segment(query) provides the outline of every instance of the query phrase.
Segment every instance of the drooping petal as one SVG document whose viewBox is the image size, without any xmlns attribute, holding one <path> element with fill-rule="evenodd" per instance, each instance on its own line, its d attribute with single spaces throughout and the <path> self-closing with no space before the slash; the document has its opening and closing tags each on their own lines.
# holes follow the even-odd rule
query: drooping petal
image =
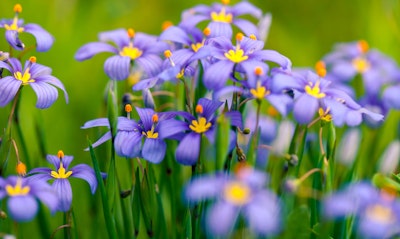
<svg viewBox="0 0 400 239">
<path fill-rule="evenodd" d="M 313 97 L 306 94 L 302 94 L 295 102 L 293 111 L 295 119 L 301 124 L 305 124 L 310 123 L 318 109 L 318 100 Z"/>
<path fill-rule="evenodd" d="M 29 33 L 33 35 L 36 39 L 37 51 L 40 52 L 44 52 L 49 50 L 53 44 L 54 40 L 54 38 L 49 32 L 44 29 L 39 25 L 30 23 L 32 24 L 26 24 L 24 27 L 24 31 Z"/>
<path fill-rule="evenodd" d="M 105 61 L 104 65 L 104 69 L 107 75 L 113 80 L 124 80 L 129 76 L 130 70 L 130 63 L 131 59 L 129 57 L 119 56 L 121 55 L 117 55 L 109 58 Z"/>
<path fill-rule="evenodd" d="M 166 144 L 163 140 L 157 139 L 147 138 L 144 142 L 142 150 L 142 154 L 143 158 L 151 162 L 156 164 L 161 162 L 164 158 L 166 150 Z"/>
<path fill-rule="evenodd" d="M 226 83 L 230 75 L 234 65 L 234 63 L 228 60 L 222 60 L 218 62 L 213 64 L 205 70 L 204 77 L 204 82 L 203 82 L 207 89 L 213 90 L 217 90 L 223 87 Z"/>
<path fill-rule="evenodd" d="M 223 237 L 228 235 L 232 231 L 239 214 L 239 208 L 236 207 L 228 203 L 220 201 L 214 204 L 207 212 L 206 218 L 207 228 L 211 233 L 212 235 L 217 236 L 221 236 Z"/>
<path fill-rule="evenodd" d="M 24 45 L 19 38 L 18 33 L 17 31 L 13 30 L 6 30 L 5 35 L 7 41 L 13 48 L 18 50 L 22 50 L 24 49 Z"/>
<path fill-rule="evenodd" d="M 128 157 L 130 158 L 138 156 L 140 152 L 141 142 L 142 135 L 138 132 L 130 131 L 118 131 L 115 140 L 114 144 L 117 155 L 121 156 L 122 157 Z"/>
<path fill-rule="evenodd" d="M 254 16 L 255 18 L 259 18 L 262 16 L 262 12 L 261 10 L 250 3 L 248 2 L 239 2 L 231 8 L 232 14 L 234 14 L 234 16 L 238 16 L 248 14 Z"/>
<path fill-rule="evenodd" d="M 91 191 L 92 194 L 94 194 L 96 190 L 98 182 L 97 182 L 94 170 L 89 166 L 85 164 L 78 164 L 70 169 L 72 172 L 71 177 L 79 178 L 84 180 L 89 184 Z"/>
<path fill-rule="evenodd" d="M 9 62 L 11 66 L 15 73 L 17 71 L 22 72 L 22 67 L 21 63 L 18 59 L 14 58 L 9 58 L 8 62 Z"/>
<path fill-rule="evenodd" d="M 43 82 L 32 82 L 34 83 L 30 83 L 30 84 L 32 88 L 35 92 L 37 96 L 38 99 L 36 105 L 37 108 L 44 109 L 49 107 L 57 100 L 58 96 L 58 92 L 56 88 L 55 87 Z"/>
<path fill-rule="evenodd" d="M 66 179 L 57 179 L 53 181 L 52 187 L 56 192 L 58 196 L 59 201 L 57 210 L 65 212 L 69 210 L 71 208 L 72 200 L 72 191 L 71 186 L 68 180 Z"/>
<path fill-rule="evenodd" d="M 80 128 L 82 129 L 86 129 L 95 127 L 104 126 L 110 127 L 108 118 L 98 118 L 100 119 L 96 119 L 88 121 Z"/>
<path fill-rule="evenodd" d="M 36 181 L 33 183 L 32 181 L 31 185 L 32 193 L 44 204 L 50 209 L 51 213 L 54 213 L 57 209 L 59 201 L 56 190 L 55 192 L 53 188 L 53 187 L 47 184 L 46 182 L 42 181 Z"/>
<path fill-rule="evenodd" d="M 101 42 L 93 42 L 86 44 L 80 48 L 78 50 L 75 54 L 75 59 L 79 61 L 83 61 L 91 58 L 95 55 L 99 53 L 105 52 L 109 52 L 113 53 L 118 54 L 118 53 L 117 49 L 113 46 L 109 44 Z"/>
<path fill-rule="evenodd" d="M 172 26 L 170 27 L 160 34 L 159 40 L 163 40 L 176 42 L 179 43 L 190 46 L 191 42 L 192 42 L 188 35 L 182 28 L 176 26 Z"/>
<path fill-rule="evenodd" d="M 140 57 L 135 60 L 135 63 L 140 66 L 140 68 L 148 74 L 147 77 L 151 77 L 155 76 L 161 71 L 162 61 L 160 57 L 156 55 L 152 54 L 147 54 L 147 55 Z"/>
<path fill-rule="evenodd" d="M 12 69 L 10 65 L 2 61 L 0 61 L 0 68 L 2 68 L 6 69 L 11 72 L 12 72 Z"/>
<path fill-rule="evenodd" d="M 3 107 L 6 105 L 14 98 L 18 91 L 21 85 L 22 81 L 17 80 L 14 78 L 10 76 L 3 77 L 5 78 L 0 79 L 0 106 Z"/>
<path fill-rule="evenodd" d="M 202 135 L 192 132 L 185 136 L 179 144 L 176 150 L 175 154 L 177 162 L 184 165 L 194 165 L 197 161 L 199 157 L 200 150 L 200 146 L 201 136 Z"/>
<path fill-rule="evenodd" d="M 93 149 L 94 148 L 98 146 L 111 139 L 112 137 L 112 135 L 110 131 L 107 132 L 103 135 L 95 142 L 92 145 Z M 88 151 L 89 149 L 90 148 L 86 148 L 85 151 Z"/>
<path fill-rule="evenodd" d="M 27 180 L 31 182 L 40 181 L 48 181 L 54 178 L 51 175 L 51 171 L 53 171 L 49 168 L 36 168 L 28 172 L 28 175 Z"/>
<path fill-rule="evenodd" d="M 291 61 L 285 56 L 284 56 L 276 51 L 272 50 L 262 50 L 254 53 L 252 55 L 255 59 L 269 61 L 274 62 L 278 64 L 284 69 L 291 69 L 291 65 L 292 65 Z"/>
<path fill-rule="evenodd" d="M 132 90 L 135 91 L 139 91 L 141 90 L 153 88 L 160 80 L 158 79 L 160 78 L 154 77 L 152 78 L 141 80 L 132 87 Z"/>
<path fill-rule="evenodd" d="M 118 47 L 120 49 L 121 49 L 129 44 L 129 39 L 128 35 L 127 30 L 121 28 L 119 29 L 108 31 L 102 32 L 98 34 L 98 37 L 101 42 L 111 42 L 115 43 Z"/>
<path fill-rule="evenodd" d="M 35 198 L 30 195 L 27 195 L 23 196 L 17 196 L 11 197 L 9 198 L 7 203 L 8 211 L 11 217 L 15 220 L 19 222 L 24 222 L 32 220 L 35 216 L 38 211 L 38 204 Z"/>
</svg>

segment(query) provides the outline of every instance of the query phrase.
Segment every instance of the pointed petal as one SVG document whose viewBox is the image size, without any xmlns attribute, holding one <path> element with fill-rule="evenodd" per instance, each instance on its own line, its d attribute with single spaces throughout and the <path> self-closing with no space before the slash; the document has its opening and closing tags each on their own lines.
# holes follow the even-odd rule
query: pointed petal
<svg viewBox="0 0 400 239">
<path fill-rule="evenodd" d="M 99 53 L 105 52 L 109 52 L 113 53 L 118 54 L 118 53 L 117 49 L 113 46 L 106 43 L 100 42 L 93 42 L 86 44 L 80 48 L 78 50 L 75 54 L 74 58 L 79 61 L 83 61 L 91 58 L 95 55 Z"/>
<path fill-rule="evenodd" d="M 200 145 L 201 135 L 193 132 L 191 132 L 185 136 L 179 144 L 177 148 L 175 153 L 177 162 L 184 165 L 194 165 L 197 161 L 199 156 L 200 150 Z"/>
<path fill-rule="evenodd" d="M 57 87 L 63 91 L 65 98 L 67 104 L 69 100 L 68 94 L 63 84 L 60 80 L 55 77 L 50 75 L 45 75 L 47 76 L 42 76 L 38 79 L 36 80 L 40 81 L 39 80 L 46 83 L 50 84 Z"/>
<path fill-rule="evenodd" d="M 35 83 L 30 83 L 30 84 L 32 88 L 35 92 L 37 96 L 38 99 L 36 105 L 37 108 L 44 109 L 49 107 L 57 100 L 58 96 L 58 92 L 56 88 L 55 87 L 44 82 L 33 82 Z"/>
<path fill-rule="evenodd" d="M 200 105 L 203 107 L 203 111 L 202 116 L 203 116 L 207 119 L 210 119 L 211 117 L 218 109 L 223 103 L 223 102 L 212 100 L 210 100 L 206 98 L 200 98 L 198 102 L 198 105 Z"/>
<path fill-rule="evenodd" d="M 11 72 L 13 72 L 13 71 L 10 65 L 2 61 L 0 61 L 0 68 L 2 68 L 6 69 Z"/>
<path fill-rule="evenodd" d="M 164 158 L 166 150 L 166 144 L 163 140 L 157 139 L 147 138 L 143 144 L 142 153 L 143 158 L 151 162 L 156 164 L 161 162 Z"/>
<path fill-rule="evenodd" d="M 88 121 L 80 128 L 82 129 L 86 129 L 95 127 L 104 126 L 110 127 L 109 124 L 108 118 L 98 118 L 100 119 L 96 119 Z"/>
<path fill-rule="evenodd" d="M 62 157 L 62 162 L 65 169 L 68 169 L 70 164 L 72 161 L 74 157 L 70 155 L 64 155 L 63 159 Z"/>
<path fill-rule="evenodd" d="M 89 184 L 91 191 L 92 194 L 94 194 L 96 190 L 98 182 L 97 184 L 97 182 L 94 170 L 89 166 L 85 164 L 79 164 L 69 169 L 73 172 L 72 173 L 71 177 L 79 178 L 84 180 Z"/>
<path fill-rule="evenodd" d="M 37 51 L 40 52 L 44 52 L 49 50 L 53 44 L 54 42 L 54 37 L 48 32 L 40 26 L 36 24 L 26 24 L 24 27 L 24 31 L 29 33 L 33 35 L 36 39 Z"/>
<path fill-rule="evenodd" d="M 58 155 L 47 155 L 46 158 L 47 161 L 53 165 L 55 169 L 58 169 L 60 166 L 60 159 L 56 156 Z"/>
<path fill-rule="evenodd" d="M 142 108 L 136 107 L 136 110 L 141 120 L 145 130 L 150 130 L 153 124 L 152 119 L 152 117 L 155 113 L 153 109 L 146 108 Z"/>
<path fill-rule="evenodd" d="M 252 58 L 253 57 L 256 59 L 261 60 L 274 62 L 278 64 L 284 69 L 291 69 L 292 64 L 290 60 L 285 56 L 281 54 L 276 51 L 272 50 L 262 50 L 252 54 Z"/>
<path fill-rule="evenodd" d="M 24 49 L 24 45 L 19 38 L 18 33 L 17 31 L 13 30 L 6 30 L 5 36 L 7 41 L 13 48 L 18 50 L 22 50 Z"/>
</svg>

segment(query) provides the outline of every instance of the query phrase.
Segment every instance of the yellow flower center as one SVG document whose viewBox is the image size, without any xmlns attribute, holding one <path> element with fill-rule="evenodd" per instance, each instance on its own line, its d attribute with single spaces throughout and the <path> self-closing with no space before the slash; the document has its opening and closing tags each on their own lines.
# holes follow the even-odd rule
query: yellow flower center
<svg viewBox="0 0 400 239">
<path fill-rule="evenodd" d="M 376 204 L 376 205 L 369 206 L 366 210 L 366 216 L 374 219 L 378 221 L 386 224 L 394 221 L 395 219 L 395 217 L 391 209 L 387 207 L 380 205 Z"/>
<path fill-rule="evenodd" d="M 194 52 L 197 52 L 200 48 L 204 46 L 204 42 L 198 42 L 200 43 L 191 44 L 191 47 Z"/>
<path fill-rule="evenodd" d="M 226 8 L 222 8 L 222 9 L 219 13 L 213 12 L 211 13 L 211 17 L 212 21 L 216 22 L 231 23 L 233 18 L 232 14 L 226 14 L 225 9 Z"/>
<path fill-rule="evenodd" d="M 6 189 L 7 194 L 10 196 L 21 196 L 29 194 L 30 188 L 29 186 L 22 187 L 22 178 L 18 178 L 15 186 L 10 185 L 6 185 L 5 189 Z"/>
<path fill-rule="evenodd" d="M 182 69 L 176 76 L 176 78 L 181 79 L 184 75 L 184 69 Z"/>
<path fill-rule="evenodd" d="M 128 46 L 124 47 L 120 53 L 121 56 L 126 56 L 131 58 L 131 60 L 135 60 L 136 59 L 142 55 L 142 51 L 137 48 L 132 46 L 132 44 L 131 44 Z"/>
<path fill-rule="evenodd" d="M 32 83 L 36 81 L 33 79 L 31 79 L 31 74 L 29 73 L 29 69 L 27 69 L 22 75 L 22 73 L 18 71 L 14 73 L 14 77 L 18 80 L 22 81 L 22 85 L 29 85 L 27 84 Z"/>
<path fill-rule="evenodd" d="M 195 132 L 200 134 L 205 132 L 213 125 L 209 122 L 207 122 L 206 118 L 202 117 L 201 117 L 197 120 L 192 120 L 192 124 L 189 126 L 191 130 Z"/>
<path fill-rule="evenodd" d="M 64 179 L 69 177 L 74 172 L 70 171 L 66 172 L 66 170 L 63 166 L 63 164 L 61 161 L 60 166 L 57 172 L 53 171 L 51 171 L 51 175 L 53 178 L 60 179 Z"/>
<path fill-rule="evenodd" d="M 322 120 L 328 122 L 332 121 L 332 116 L 333 115 L 329 114 L 329 110 L 328 108 L 325 112 L 323 109 L 324 108 L 319 108 L 318 112 L 321 119 Z"/>
<path fill-rule="evenodd" d="M 239 182 L 232 182 L 227 185 L 224 189 L 224 198 L 231 203 L 235 205 L 243 205 L 247 203 L 249 201 L 251 192 L 249 188 L 245 185 Z"/>
<path fill-rule="evenodd" d="M 358 57 L 354 59 L 353 58 L 352 63 L 353 67 L 355 68 L 357 72 L 362 73 L 366 72 L 370 67 L 370 63 L 364 58 L 362 57 Z"/>
<path fill-rule="evenodd" d="M 313 87 L 313 85 L 312 82 L 309 82 L 309 85 L 306 85 L 305 88 L 306 93 L 314 97 L 320 99 L 318 98 L 323 98 L 327 95 L 324 94 L 326 93 L 320 92 L 320 86 L 319 88 L 320 83 L 318 80 Z"/>
<path fill-rule="evenodd" d="M 142 134 L 148 138 L 157 139 L 158 137 L 158 133 L 156 132 L 154 132 L 154 126 L 152 126 L 151 130 L 150 130 L 146 132 L 142 132 Z"/>
<path fill-rule="evenodd" d="M 234 50 L 231 49 L 223 55 L 231 61 L 235 63 L 239 63 L 248 59 L 248 56 L 244 55 L 244 51 L 238 47 Z"/>
<path fill-rule="evenodd" d="M 261 86 L 260 82 L 257 82 L 257 87 L 255 89 L 251 89 L 250 92 L 254 97 L 255 98 L 258 100 L 262 100 L 266 95 L 270 94 L 270 91 L 268 90 L 263 86 Z"/>
<path fill-rule="evenodd" d="M 5 24 L 4 23 L 4 28 L 7 30 L 13 30 L 18 32 L 19 33 L 23 32 L 24 30 L 24 28 L 23 27 L 19 27 L 18 24 L 18 17 L 14 17 L 13 21 L 11 25 Z"/>
</svg>

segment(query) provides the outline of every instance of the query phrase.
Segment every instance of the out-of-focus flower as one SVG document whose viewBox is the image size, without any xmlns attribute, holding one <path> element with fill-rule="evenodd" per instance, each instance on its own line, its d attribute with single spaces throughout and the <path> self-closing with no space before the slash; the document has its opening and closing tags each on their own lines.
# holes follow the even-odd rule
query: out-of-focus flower
<svg viewBox="0 0 400 239">
<path fill-rule="evenodd" d="M 365 182 L 358 182 L 350 185 L 343 190 L 332 194 L 326 197 L 323 202 L 323 213 L 326 218 L 334 219 L 355 216 L 356 218 L 355 222 L 359 235 L 365 238 L 388 238 L 400 232 L 399 228 L 400 222 L 400 201 L 392 194 L 383 189 L 380 191 L 369 183 Z"/>
<path fill-rule="evenodd" d="M 400 142 L 399 140 L 395 140 L 389 144 L 384 152 L 381 157 L 379 161 L 380 162 L 378 171 L 385 174 L 389 174 L 395 172 L 396 169 L 399 162 L 400 154 Z"/>
<path fill-rule="evenodd" d="M 210 30 L 210 37 L 224 36 L 228 38 L 232 38 L 232 24 L 237 27 L 247 35 L 255 34 L 255 36 L 259 36 L 258 30 L 255 24 L 247 20 L 239 18 L 240 16 L 248 14 L 258 19 L 262 16 L 262 11 L 247 1 L 242 1 L 233 6 L 229 6 L 230 0 L 222 0 L 222 4 L 216 3 L 211 6 L 199 5 L 185 11 L 182 15 L 182 19 L 181 25 L 188 26 L 196 26 L 198 23 L 209 20 L 210 21 L 207 26 Z"/>
<path fill-rule="evenodd" d="M 104 64 L 104 70 L 109 77 L 114 80 L 125 80 L 129 75 L 131 71 L 131 67 L 132 63 L 136 63 L 141 68 L 139 69 L 147 73 L 147 77 L 151 77 L 156 75 L 160 72 L 162 61 L 159 55 L 169 47 L 166 43 L 157 41 L 157 37 L 141 33 L 135 33 L 133 29 L 124 30 L 124 28 L 100 33 L 99 38 L 100 42 L 92 42 L 83 46 L 76 52 L 75 57 L 76 60 L 81 61 L 89 59 L 95 55 L 102 52 L 110 52 L 115 54 L 107 59 Z M 110 41 L 116 44 L 115 46 L 108 43 Z"/>
<path fill-rule="evenodd" d="M 14 48 L 18 50 L 23 50 L 25 46 L 24 45 L 19 38 L 19 33 L 26 32 L 31 34 L 35 37 L 36 41 L 37 51 L 42 52 L 49 50 L 53 44 L 54 40 L 53 36 L 37 24 L 23 24 L 23 20 L 18 18 L 20 13 L 22 12 L 22 6 L 19 4 L 15 4 L 14 9 L 15 15 L 13 19 L 4 19 L 0 20 L 0 28 L 4 28 L 6 31 L 5 36 L 8 43 Z"/>
<path fill-rule="evenodd" d="M 98 184 L 96 178 L 94 170 L 89 166 L 85 164 L 79 164 L 69 169 L 70 164 L 73 160 L 73 156 L 65 155 L 62 151 L 58 151 L 58 155 L 47 155 L 46 160 L 54 166 L 55 170 L 48 168 L 42 167 L 31 170 L 28 177 L 31 182 L 46 180 L 46 181 L 53 180 L 52 187 L 57 194 L 59 201 L 57 208 L 57 210 L 62 211 L 68 211 L 71 207 L 73 194 L 69 180 L 71 178 L 79 178 L 85 180 L 89 185 L 91 189 L 92 194 L 94 194 Z"/>
<path fill-rule="evenodd" d="M 259 235 L 273 235 L 278 233 L 281 229 L 280 208 L 280 204 L 276 195 L 271 191 L 264 189 L 267 179 L 267 174 L 245 166 L 239 169 L 235 175 L 231 175 L 221 174 L 204 176 L 196 178 L 187 185 L 185 191 L 185 199 L 191 203 L 195 203 L 206 200 L 214 199 L 216 200 L 207 211 L 206 216 L 206 229 L 214 236 L 219 236 L 224 237 L 230 234 L 240 214 L 246 220 L 251 230 Z"/>
<path fill-rule="evenodd" d="M 52 71 L 49 67 L 36 63 L 36 57 L 31 57 L 25 64 L 24 68 L 22 68 L 20 61 L 14 58 L 10 58 L 7 62 L 8 63 L 0 61 L 0 68 L 3 68 L 9 71 L 13 75 L 9 76 L 6 76 L 0 79 L 0 106 L 5 106 L 14 98 L 20 88 L 29 84 L 35 92 L 38 99 L 35 107 L 43 109 L 49 107 L 58 99 L 58 92 L 56 86 L 63 91 L 65 96 L 66 101 L 68 104 L 68 95 L 64 86 L 59 79 L 51 75 Z"/>
<path fill-rule="evenodd" d="M 347 166 L 352 166 L 359 150 L 359 148 L 361 140 L 361 133 L 359 129 L 357 128 L 352 128 L 345 132 L 345 133 L 340 141 L 337 152 L 337 158 L 339 162 Z"/>
<path fill-rule="evenodd" d="M 56 192 L 55 193 L 49 184 L 42 180 L 38 180 L 32 181 L 25 178 L 14 176 L 9 176 L 7 179 L 0 178 L 0 200 L 8 196 L 7 206 L 9 215 L 16 221 L 21 222 L 29 221 L 33 219 L 39 210 L 38 199 L 44 204 L 54 213 L 56 211 L 59 201 Z"/>
</svg>

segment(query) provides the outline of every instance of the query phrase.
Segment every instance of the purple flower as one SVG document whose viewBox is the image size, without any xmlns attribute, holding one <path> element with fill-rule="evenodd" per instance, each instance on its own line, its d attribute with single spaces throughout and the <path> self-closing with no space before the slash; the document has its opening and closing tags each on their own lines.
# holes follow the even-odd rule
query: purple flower
<svg viewBox="0 0 400 239">
<path fill-rule="evenodd" d="M 246 1 L 240 2 L 233 6 L 228 6 L 230 0 L 222 0 L 222 4 L 216 3 L 211 6 L 201 5 L 196 6 L 188 10 L 183 13 L 181 25 L 192 27 L 203 21 L 210 20 L 207 26 L 210 30 L 210 37 L 224 36 L 228 38 L 232 38 L 232 25 L 235 25 L 237 27 L 247 35 L 253 34 L 257 36 L 259 35 L 257 27 L 254 24 L 247 20 L 242 19 L 238 18 L 243 15 L 249 14 L 256 18 L 261 18 L 262 14 L 261 10 L 256 7 L 250 3 Z"/>
<path fill-rule="evenodd" d="M 57 210 L 65 212 L 71 208 L 72 200 L 72 191 L 71 186 L 69 180 L 71 178 L 79 178 L 85 180 L 90 186 L 92 194 L 94 194 L 97 187 L 97 182 L 94 170 L 89 166 L 85 164 L 79 164 L 69 169 L 70 164 L 73 160 L 73 156 L 65 155 L 62 151 L 58 151 L 58 155 L 47 155 L 46 160 L 54 166 L 55 170 L 50 169 L 42 167 L 33 169 L 28 173 L 30 181 L 33 182 L 45 180 L 53 180 L 52 187 L 57 194 L 59 201 L 57 206 Z"/>
<path fill-rule="evenodd" d="M 19 222 L 23 222 L 32 220 L 35 216 L 38 211 L 39 207 L 37 199 L 38 199 L 48 207 L 53 214 L 56 211 L 58 203 L 57 195 L 52 189 L 45 181 L 39 180 L 32 181 L 26 178 L 19 177 L 15 176 L 10 176 L 6 179 L 0 178 L 0 199 L 8 197 L 7 205 L 8 211 L 11 217 L 15 220 Z"/>
<path fill-rule="evenodd" d="M 323 213 L 325 217 L 333 219 L 355 216 L 356 226 L 360 235 L 366 238 L 388 238 L 400 232 L 399 230 L 400 220 L 400 201 L 390 194 L 383 190 L 379 191 L 369 183 L 365 182 L 357 182 L 340 191 L 326 197 L 323 202 Z"/>
<path fill-rule="evenodd" d="M 166 150 L 166 146 L 165 139 L 170 138 L 174 138 L 182 129 L 183 122 L 173 119 L 176 114 L 172 112 L 165 112 L 157 113 L 151 109 L 143 108 L 136 108 L 140 118 L 138 122 L 134 120 L 123 117 L 118 117 L 117 129 L 117 133 L 114 141 L 114 145 L 117 155 L 124 157 L 141 157 L 153 163 L 160 163 L 164 158 Z M 110 127 L 108 119 L 104 118 L 97 119 L 84 123 L 83 129 L 101 126 L 105 126 Z M 108 132 L 92 145 L 95 147 L 103 143 L 111 138 L 111 132 Z"/>
<path fill-rule="evenodd" d="M 62 83 L 55 77 L 51 75 L 51 69 L 36 62 L 36 57 L 30 57 L 29 61 L 26 61 L 24 68 L 22 68 L 20 61 L 14 58 L 10 58 L 6 63 L 0 61 L 0 68 L 4 68 L 10 72 L 12 76 L 6 76 L 0 79 L 0 106 L 2 107 L 8 104 L 15 96 L 20 88 L 29 84 L 35 92 L 38 99 L 35 107 L 43 109 L 50 107 L 55 102 L 58 97 L 58 92 L 56 87 L 60 88 L 64 93 L 67 104 L 68 102 L 68 95 Z"/>
<path fill-rule="evenodd" d="M 262 61 L 271 61 L 276 63 L 284 69 L 291 69 L 291 63 L 289 59 L 277 52 L 272 50 L 262 50 L 264 46 L 264 42 L 255 39 L 254 36 L 246 37 L 239 33 L 237 36 L 237 44 L 233 45 L 229 39 L 225 37 L 219 37 L 208 40 L 211 48 L 201 49 L 195 57 L 204 57 L 203 51 L 208 52 L 208 56 L 212 56 L 212 64 L 205 69 L 204 78 L 204 85 L 209 89 L 218 90 L 225 86 L 226 81 L 230 78 L 233 73 L 233 70 L 236 69 L 247 74 L 254 74 L 254 68 L 261 65 L 267 65 Z M 250 73 L 245 71 L 250 70 Z"/>
<path fill-rule="evenodd" d="M 167 49 L 167 44 L 163 42 L 158 42 L 156 37 L 142 33 L 136 33 L 131 29 L 126 30 L 122 29 L 110 31 L 99 33 L 99 38 L 100 42 L 94 42 L 86 44 L 79 49 L 75 55 L 76 60 L 81 61 L 89 59 L 95 55 L 102 52 L 110 52 L 115 54 L 107 59 L 104 64 L 104 70 L 109 77 L 114 80 L 123 80 L 127 78 L 131 71 L 131 64 L 133 62 L 139 66 L 141 71 L 144 71 L 147 75 L 149 77 L 155 76 L 160 70 L 162 62 L 161 58 L 159 56 L 160 53 Z M 109 41 L 115 43 L 115 46 L 107 43 Z"/>
<path fill-rule="evenodd" d="M 22 6 L 19 4 L 15 4 L 14 9 L 15 15 L 13 19 L 6 19 L 0 20 L 0 28 L 5 28 L 6 32 L 5 34 L 7 42 L 14 48 L 18 50 L 23 50 L 25 46 L 24 45 L 19 38 L 19 33 L 26 32 L 31 34 L 36 38 L 37 51 L 42 52 L 49 50 L 53 44 L 54 40 L 53 36 L 51 35 L 45 30 L 40 26 L 36 24 L 23 24 L 23 20 L 17 18 L 22 11 Z"/>
<path fill-rule="evenodd" d="M 233 230 L 235 223 L 241 214 L 248 224 L 251 230 L 260 235 L 273 235 L 278 233 L 281 229 L 280 208 L 280 203 L 276 195 L 270 191 L 263 188 L 267 180 L 267 175 L 260 171 L 244 166 L 234 176 L 222 174 L 203 176 L 193 180 L 185 187 L 185 199 L 191 203 L 195 203 L 209 199 L 217 199 L 206 212 L 206 229 L 214 236 L 226 237 Z"/>
</svg>

